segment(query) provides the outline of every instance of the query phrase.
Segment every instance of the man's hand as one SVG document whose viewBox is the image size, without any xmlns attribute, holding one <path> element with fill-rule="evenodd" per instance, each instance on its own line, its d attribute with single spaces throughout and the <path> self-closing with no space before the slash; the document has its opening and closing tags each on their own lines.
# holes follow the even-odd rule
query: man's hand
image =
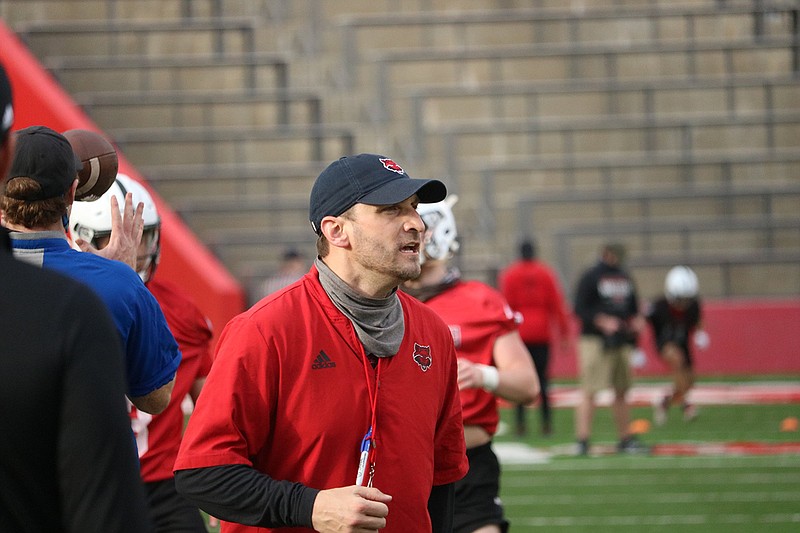
<svg viewBox="0 0 800 533">
<path fill-rule="evenodd" d="M 120 212 L 116 196 L 111 195 L 111 219 L 112 227 L 110 239 L 108 245 L 99 250 L 79 237 L 75 241 L 82 251 L 96 254 L 107 258 L 124 262 L 136 271 L 138 248 L 142 238 L 144 222 L 143 217 L 144 204 L 140 202 L 134 212 L 132 193 L 128 192 L 125 198 L 124 217 Z"/>
<path fill-rule="evenodd" d="M 472 362 L 464 358 L 458 358 L 457 362 L 458 366 L 457 378 L 459 390 L 473 389 L 483 387 L 484 383 L 484 378 L 479 366 Z"/>
<path fill-rule="evenodd" d="M 323 533 L 344 532 L 375 533 L 386 526 L 386 517 L 388 513 L 388 505 L 392 497 L 375 488 L 354 485 L 350 486 L 320 491 L 315 500 L 312 513 L 312 523 L 314 530 Z"/>
</svg>

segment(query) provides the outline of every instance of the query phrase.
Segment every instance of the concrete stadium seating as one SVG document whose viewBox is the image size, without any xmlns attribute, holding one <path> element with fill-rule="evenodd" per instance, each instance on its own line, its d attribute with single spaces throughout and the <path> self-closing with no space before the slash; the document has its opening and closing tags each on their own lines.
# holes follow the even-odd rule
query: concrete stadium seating
<svg viewBox="0 0 800 533">
<path fill-rule="evenodd" d="M 76 94 L 75 99 L 92 118 L 101 123 L 115 123 L 129 127 L 150 127 L 171 128 L 180 127 L 255 126 L 259 124 L 319 124 L 321 120 L 321 96 L 314 91 L 267 89 L 252 88 L 227 91 L 142 91 L 108 92 L 96 91 Z"/>
<path fill-rule="evenodd" d="M 270 272 L 285 245 L 298 244 L 312 256 L 314 237 L 307 225 L 305 196 L 319 170 L 344 152 L 387 152 L 415 175 L 441 177 L 460 198 L 455 208 L 463 243 L 458 262 L 465 275 L 493 282 L 496 271 L 516 255 L 516 244 L 524 234 L 538 237 L 543 256 L 567 278 L 593 259 L 602 241 L 616 237 L 630 245 L 631 264 L 641 275 L 642 294 L 656 293 L 668 268 L 677 261 L 695 264 L 708 296 L 800 294 L 798 185 L 800 177 L 800 34 L 797 2 L 785 0 L 691 0 L 593 0 L 374 0 L 249 2 L 245 0 L 3 0 L 0 10 L 58 79 L 229 268 L 247 286 Z"/>
</svg>

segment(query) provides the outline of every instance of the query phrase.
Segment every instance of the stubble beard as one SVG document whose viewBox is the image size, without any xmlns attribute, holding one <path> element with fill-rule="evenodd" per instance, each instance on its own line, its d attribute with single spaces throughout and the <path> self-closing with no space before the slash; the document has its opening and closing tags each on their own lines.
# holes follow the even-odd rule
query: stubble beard
<svg viewBox="0 0 800 533">
<path fill-rule="evenodd" d="M 359 245 L 354 250 L 354 259 L 364 268 L 376 274 L 384 275 L 396 280 L 398 285 L 405 281 L 416 279 L 420 275 L 421 267 L 418 260 L 407 257 L 399 251 L 399 244 L 387 249 L 386 243 L 379 240 L 371 239 L 359 232 Z"/>
</svg>

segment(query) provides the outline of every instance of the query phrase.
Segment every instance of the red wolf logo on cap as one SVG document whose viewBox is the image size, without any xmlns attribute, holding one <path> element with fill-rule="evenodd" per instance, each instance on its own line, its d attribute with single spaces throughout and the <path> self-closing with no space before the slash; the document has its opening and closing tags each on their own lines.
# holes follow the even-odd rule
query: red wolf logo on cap
<svg viewBox="0 0 800 533">
<path fill-rule="evenodd" d="M 388 170 L 395 172 L 399 174 L 404 174 L 403 168 L 401 167 L 391 159 L 385 158 L 381 158 L 380 160 L 385 168 Z"/>
<path fill-rule="evenodd" d="M 430 346 L 422 346 L 416 343 L 415 342 L 414 347 L 413 359 L 419 366 L 423 372 L 427 371 L 430 367 L 432 363 L 432 358 L 430 352 Z"/>
</svg>

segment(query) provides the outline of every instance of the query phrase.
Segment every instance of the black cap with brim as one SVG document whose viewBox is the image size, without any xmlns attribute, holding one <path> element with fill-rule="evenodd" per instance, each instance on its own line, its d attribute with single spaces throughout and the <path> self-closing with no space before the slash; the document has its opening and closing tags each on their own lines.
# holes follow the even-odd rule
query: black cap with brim
<svg viewBox="0 0 800 533">
<path fill-rule="evenodd" d="M 36 201 L 62 196 L 69 188 L 77 177 L 77 173 L 82 167 L 81 162 L 74 152 L 70 143 L 62 134 L 44 126 L 32 126 L 16 132 L 16 149 L 9 176 L 9 181 L 17 178 L 26 177 L 36 181 L 42 189 L 38 192 L 22 195 L 5 194 L 9 197 L 25 201 Z"/>
<path fill-rule="evenodd" d="M 431 179 L 410 179 L 406 180 L 404 179 L 392 181 L 368 194 L 360 198 L 356 203 L 362 203 L 372 205 L 392 205 L 403 201 L 415 194 L 418 196 L 420 203 L 433 203 L 443 201 L 447 194 L 446 186 L 440 181 Z"/>
<path fill-rule="evenodd" d="M 401 167 L 390 158 L 374 154 L 360 154 L 352 156 L 343 157 L 332 163 L 320 174 L 315 182 L 310 195 L 309 218 L 315 232 L 319 235 L 321 220 L 327 216 L 339 216 L 357 203 L 376 205 L 390 205 L 399 203 L 417 193 L 421 203 L 433 203 L 443 200 L 447 194 L 446 186 L 439 180 L 410 178 Z"/>
</svg>

